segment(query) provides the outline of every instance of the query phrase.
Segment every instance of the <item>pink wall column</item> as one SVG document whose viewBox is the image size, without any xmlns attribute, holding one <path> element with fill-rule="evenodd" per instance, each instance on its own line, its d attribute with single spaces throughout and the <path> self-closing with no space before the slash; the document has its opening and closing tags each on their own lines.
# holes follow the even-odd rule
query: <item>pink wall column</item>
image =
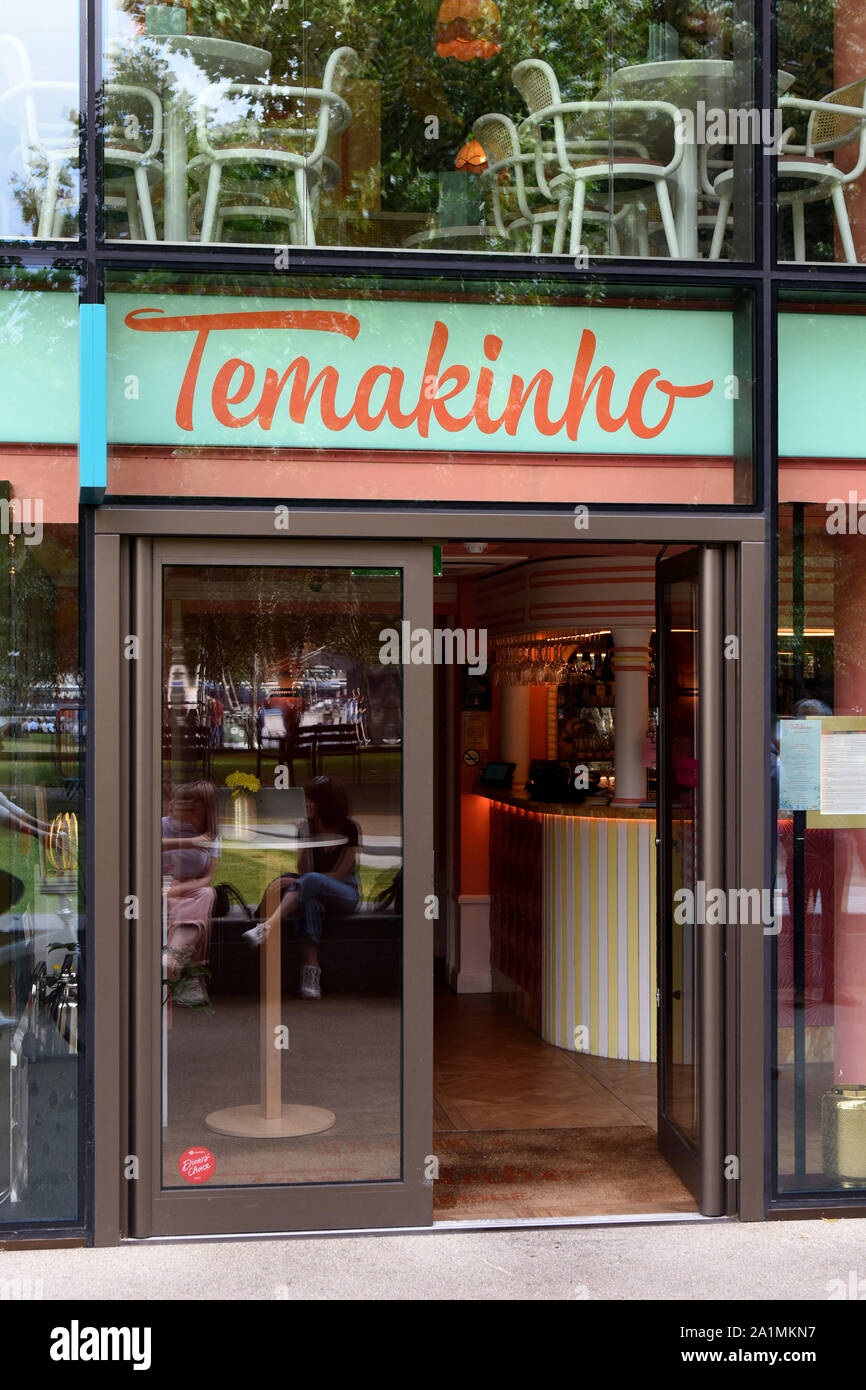
<svg viewBox="0 0 866 1390">
<path fill-rule="evenodd" d="M 866 8 L 861 0 L 836 0 L 834 15 L 834 70 L 831 87 L 837 89 L 866 75 Z M 862 179 L 847 189 L 846 201 L 858 263 L 866 263 L 866 182 Z M 852 169 L 856 158 L 856 147 L 837 155 L 836 163 L 846 170 Z M 845 260 L 837 233 L 835 255 L 837 260 Z M 799 94 L 814 99 L 827 93 L 803 92 Z"/>
<path fill-rule="evenodd" d="M 835 998 L 834 1019 L 835 1085 L 866 1085 L 866 911 L 851 911 L 851 901 L 862 902 L 866 884 L 866 829 L 836 830 L 835 835 Z M 835 634 L 834 655 L 835 677 L 835 714 L 866 713 L 866 537 L 836 537 L 846 556 L 837 576 L 835 591 Z"/>
</svg>

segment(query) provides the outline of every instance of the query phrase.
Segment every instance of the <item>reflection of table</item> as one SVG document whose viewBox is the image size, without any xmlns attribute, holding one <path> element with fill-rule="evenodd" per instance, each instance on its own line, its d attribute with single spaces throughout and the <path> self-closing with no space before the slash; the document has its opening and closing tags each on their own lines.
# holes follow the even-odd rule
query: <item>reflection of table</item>
<svg viewBox="0 0 866 1390">
<path fill-rule="evenodd" d="M 735 105 L 735 66 L 732 60 L 712 59 L 677 59 L 660 62 L 650 62 L 621 68 L 613 74 L 610 85 L 612 98 L 667 101 L 684 112 L 697 113 L 699 102 L 703 102 L 705 111 L 716 110 L 727 112 Z M 676 186 L 675 219 L 681 259 L 696 259 L 698 255 L 698 200 L 700 188 L 697 142 L 685 141 L 683 147 L 683 158 L 673 177 Z M 794 83 L 794 75 L 779 71 L 777 75 L 778 92 L 783 93 Z M 702 126 L 696 122 L 696 135 Z"/>
<path fill-rule="evenodd" d="M 184 93 L 198 96 L 201 84 L 196 80 L 190 93 L 189 78 L 205 73 L 209 81 L 251 82 L 268 75 L 272 55 L 268 51 L 232 41 L 195 35 L 172 35 L 136 40 L 129 48 L 119 44 L 109 55 L 115 62 L 122 57 L 135 59 L 139 54 L 162 60 L 166 67 L 159 90 L 164 107 L 164 181 L 165 199 L 163 236 L 165 241 L 184 242 L 188 240 L 187 182 L 189 112 L 183 97 Z M 184 62 L 185 57 L 192 61 L 192 73 Z"/>
<path fill-rule="evenodd" d="M 404 240 L 403 245 L 407 248 L 450 241 L 456 243 L 458 247 L 468 242 L 482 242 L 482 249 L 496 247 L 502 243 L 503 239 L 493 228 L 488 229 L 480 225 L 439 227 L 414 234 Z"/>
<path fill-rule="evenodd" d="M 205 1125 L 216 1132 L 238 1137 L 267 1138 L 297 1137 L 318 1133 L 331 1128 L 336 1120 L 334 1113 L 323 1108 L 282 1102 L 282 1060 L 285 1050 L 277 1046 L 281 1021 L 281 930 L 272 930 L 260 947 L 260 1100 L 258 1104 L 236 1105 L 212 1112 L 206 1116 Z M 329 838 L 286 838 L 278 840 L 256 836 L 251 839 L 224 841 L 226 848 L 248 850 L 274 849 L 293 850 L 332 847 L 347 843 L 345 837 Z"/>
</svg>

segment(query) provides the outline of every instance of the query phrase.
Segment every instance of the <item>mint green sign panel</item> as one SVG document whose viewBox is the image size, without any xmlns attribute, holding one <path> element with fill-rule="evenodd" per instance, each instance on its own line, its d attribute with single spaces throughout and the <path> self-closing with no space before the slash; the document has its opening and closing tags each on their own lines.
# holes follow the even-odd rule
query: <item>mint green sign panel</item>
<svg viewBox="0 0 866 1390">
<path fill-rule="evenodd" d="M 109 294 L 108 299 L 108 436 L 113 443 L 517 453 L 731 456 L 733 446 L 733 322 L 728 312 L 422 302 L 213 296 Z"/>
<path fill-rule="evenodd" d="M 779 394 L 779 456 L 784 457 L 819 458 L 866 458 L 866 318 L 859 315 L 783 313 L 778 316 Z"/>
<path fill-rule="evenodd" d="M 75 445 L 78 441 L 78 410 L 79 311 L 77 294 L 63 291 L 22 289 L 0 291 L 0 436 L 5 442 L 16 442 Z"/>
</svg>

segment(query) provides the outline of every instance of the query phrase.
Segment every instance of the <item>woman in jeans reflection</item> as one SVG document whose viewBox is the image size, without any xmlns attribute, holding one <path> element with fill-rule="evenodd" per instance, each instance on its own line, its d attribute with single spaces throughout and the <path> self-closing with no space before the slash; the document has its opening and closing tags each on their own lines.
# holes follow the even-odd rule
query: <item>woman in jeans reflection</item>
<svg viewBox="0 0 866 1390">
<path fill-rule="evenodd" d="M 308 820 L 302 832 L 303 837 L 340 840 L 338 844 L 300 849 L 298 856 L 298 873 L 282 875 L 268 886 L 259 911 L 262 922 L 250 935 L 259 944 L 273 927 L 289 920 L 301 941 L 303 962 L 300 983 L 301 997 L 316 999 L 321 998 L 321 971 L 317 956 L 325 915 L 347 915 L 355 911 L 359 901 L 356 862 L 359 840 L 359 827 L 349 816 L 348 798 L 343 787 L 326 776 L 319 776 L 305 788 Z"/>
</svg>

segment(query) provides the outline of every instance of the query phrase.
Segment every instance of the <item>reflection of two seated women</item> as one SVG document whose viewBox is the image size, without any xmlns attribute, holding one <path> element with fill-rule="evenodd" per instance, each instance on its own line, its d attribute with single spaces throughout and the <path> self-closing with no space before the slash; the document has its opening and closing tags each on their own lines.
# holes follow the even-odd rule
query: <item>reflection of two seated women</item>
<svg viewBox="0 0 866 1390">
<path fill-rule="evenodd" d="M 289 922 L 302 944 L 301 997 L 316 999 L 321 998 L 321 971 L 317 954 L 326 915 L 345 915 L 356 911 L 359 899 L 356 865 L 360 828 L 350 819 L 347 792 L 331 778 L 320 776 L 306 787 L 307 821 L 301 837 L 324 842 L 298 851 L 297 871 L 280 875 L 268 885 L 258 911 L 259 924 L 245 935 L 255 946 L 265 939 L 273 926 Z M 209 1004 L 202 977 L 207 970 L 215 895 L 213 881 L 220 852 L 216 790 L 212 782 L 199 781 L 179 786 L 171 801 L 170 814 L 162 819 L 163 874 L 172 878 L 166 895 L 167 935 L 165 966 L 171 999 L 190 1008 Z"/>
</svg>

